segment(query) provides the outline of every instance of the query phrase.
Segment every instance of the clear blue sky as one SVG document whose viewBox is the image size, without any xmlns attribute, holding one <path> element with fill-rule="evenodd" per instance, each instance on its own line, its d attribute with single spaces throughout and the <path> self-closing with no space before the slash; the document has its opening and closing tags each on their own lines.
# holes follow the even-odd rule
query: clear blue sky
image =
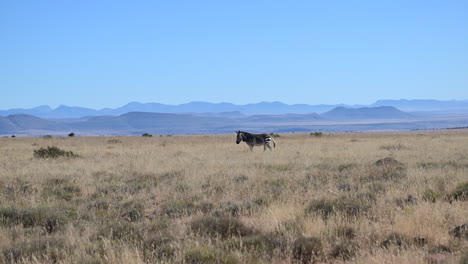
<svg viewBox="0 0 468 264">
<path fill-rule="evenodd" d="M 468 1 L 441 0 L 295 1 L 272 0 L 218 1 L 190 1 L 42 0 L 0 0 L 0 109 L 37 106 L 46 104 L 55 107 L 60 104 L 98 108 L 121 106 L 132 101 L 177 104 L 193 101 L 226 102 L 241 104 L 265 101 L 281 101 L 285 103 L 328 104 L 342 103 L 353 104 L 368 104 L 379 99 L 468 99 Z"/>
</svg>

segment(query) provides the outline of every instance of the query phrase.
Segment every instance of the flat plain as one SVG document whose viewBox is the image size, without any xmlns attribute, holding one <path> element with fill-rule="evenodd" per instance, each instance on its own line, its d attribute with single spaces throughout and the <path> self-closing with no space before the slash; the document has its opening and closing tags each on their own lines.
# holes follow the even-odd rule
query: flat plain
<svg viewBox="0 0 468 264">
<path fill-rule="evenodd" d="M 228 135 L 101 137 L 76 137 L 0 138 L 0 259 L 0 263 L 401 263 L 468 263 L 468 129 L 428 131 L 359 133 L 287 133 L 275 135 L 276 148 L 270 152 L 257 147 L 251 152 L 245 143 L 235 145 L 235 133 Z"/>
</svg>

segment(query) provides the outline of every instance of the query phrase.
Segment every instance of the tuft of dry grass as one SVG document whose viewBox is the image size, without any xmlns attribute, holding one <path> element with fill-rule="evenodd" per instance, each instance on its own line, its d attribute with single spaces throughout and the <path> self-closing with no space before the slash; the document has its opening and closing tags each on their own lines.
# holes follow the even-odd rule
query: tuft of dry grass
<svg viewBox="0 0 468 264">
<path fill-rule="evenodd" d="M 468 130 L 440 131 L 427 132 L 371 133 L 341 133 L 313 136 L 308 133 L 281 134 L 276 140 L 277 145 L 273 152 L 264 152 L 260 147 L 251 152 L 246 145 L 235 145 L 235 135 L 218 135 L 135 137 L 0 138 L 0 263 L 293 263 L 426 263 L 435 254 L 443 255 L 447 263 L 464 263 L 468 249 L 467 221 Z M 54 146 L 59 150 L 64 149 L 80 158 L 37 158 L 38 150 L 47 151 L 49 146 Z"/>
</svg>

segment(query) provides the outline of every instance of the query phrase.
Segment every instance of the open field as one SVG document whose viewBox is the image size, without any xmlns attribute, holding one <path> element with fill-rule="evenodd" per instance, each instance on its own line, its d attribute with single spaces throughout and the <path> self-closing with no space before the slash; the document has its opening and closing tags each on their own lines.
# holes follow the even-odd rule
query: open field
<svg viewBox="0 0 468 264">
<path fill-rule="evenodd" d="M 271 153 L 257 147 L 251 152 L 245 143 L 235 145 L 235 134 L 223 135 L 126 137 L 0 138 L 0 259 L 0 263 L 304 263 L 468 263 L 468 130 L 441 130 L 393 133 L 337 133 L 318 136 L 308 134 L 281 134 L 275 138 L 277 146 Z M 50 146 L 71 152 L 68 157 L 42 158 L 38 150 Z M 435 262 L 438 257 L 446 262 Z"/>
</svg>

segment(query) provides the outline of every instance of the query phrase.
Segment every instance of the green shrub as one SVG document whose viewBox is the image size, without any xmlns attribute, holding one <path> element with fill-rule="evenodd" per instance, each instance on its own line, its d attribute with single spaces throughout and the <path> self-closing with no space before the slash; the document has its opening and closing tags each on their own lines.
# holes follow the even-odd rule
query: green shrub
<svg viewBox="0 0 468 264">
<path fill-rule="evenodd" d="M 357 165 L 354 163 L 345 163 L 347 164 L 342 164 L 338 166 L 338 171 L 341 172 L 350 170 L 356 167 Z"/>
<path fill-rule="evenodd" d="M 225 238 L 233 236 L 246 236 L 254 234 L 255 230 L 246 226 L 237 219 L 233 218 L 223 217 L 214 217 L 208 216 L 193 220 L 191 223 L 191 230 L 195 233 L 201 235 L 205 235 L 213 237 L 219 236 Z"/>
<path fill-rule="evenodd" d="M 334 200 L 322 199 L 313 201 L 306 207 L 305 212 L 307 214 L 315 213 L 321 216 L 326 221 L 329 217 L 329 216 L 337 213 L 341 213 L 348 217 L 357 217 L 367 212 L 370 207 L 368 199 L 364 199 L 367 197 L 341 197 Z"/>
<path fill-rule="evenodd" d="M 279 249 L 283 251 L 287 248 L 287 240 L 275 234 L 269 234 L 256 234 L 243 237 L 234 237 L 226 242 L 225 244 L 229 249 L 244 250 L 254 255 L 258 258 L 270 258 L 272 255 L 275 249 Z"/>
<path fill-rule="evenodd" d="M 321 137 L 323 136 L 323 132 L 314 132 L 310 133 L 310 136 Z"/>
<path fill-rule="evenodd" d="M 54 196 L 60 199 L 62 199 L 68 201 L 72 200 L 74 196 L 80 194 L 81 190 L 79 187 L 71 185 L 67 185 L 60 188 L 48 188 L 44 189 L 43 193 L 43 197 L 45 198 L 49 198 L 50 196 Z"/>
<path fill-rule="evenodd" d="M 120 215 L 127 220 L 132 222 L 137 221 L 142 219 L 144 215 L 144 206 L 142 202 L 140 201 L 131 201 L 124 203 L 120 208 Z"/>
<path fill-rule="evenodd" d="M 407 248 L 410 244 L 411 240 L 409 238 L 402 234 L 397 232 L 393 232 L 389 234 L 388 235 L 385 240 L 381 242 L 381 247 L 388 249 L 391 246 L 395 246 L 401 248 Z"/>
<path fill-rule="evenodd" d="M 400 143 L 396 144 L 392 144 L 379 146 L 381 147 L 378 149 L 392 151 L 403 150 L 407 150 L 410 148 Z"/>
<path fill-rule="evenodd" d="M 153 233 L 158 233 L 165 232 L 169 227 L 173 221 L 173 220 L 169 218 L 166 216 L 157 216 L 153 218 L 148 226 L 148 232 Z"/>
<path fill-rule="evenodd" d="M 350 240 L 355 238 L 356 236 L 356 231 L 355 229 L 351 227 L 346 227 L 346 226 L 344 227 L 338 227 L 336 230 L 336 234 L 339 238 L 340 237 Z"/>
<path fill-rule="evenodd" d="M 60 229 L 72 219 L 76 213 L 73 209 L 58 208 L 26 208 L 18 209 L 14 207 L 8 207 L 6 208 L 0 208 L 0 222 L 4 225 L 16 225 L 20 224 L 26 228 L 40 226 L 44 228 L 47 233 L 51 233 L 56 231 Z"/>
<path fill-rule="evenodd" d="M 143 137 L 152 137 L 152 135 L 147 133 L 142 134 Z"/>
<path fill-rule="evenodd" d="M 71 132 L 73 133 L 68 134 L 68 137 L 74 137 L 75 135 L 75 133 Z"/>
<path fill-rule="evenodd" d="M 196 209 L 200 211 L 205 214 L 208 214 L 212 212 L 215 207 L 215 205 L 213 203 L 209 202 L 200 202 L 195 205 Z"/>
<path fill-rule="evenodd" d="M 299 260 L 305 263 L 311 262 L 312 263 L 319 258 L 323 257 L 323 248 L 322 243 L 320 239 L 316 237 L 302 237 L 295 240 L 292 246 L 293 259 Z"/>
<path fill-rule="evenodd" d="M 333 248 L 330 255 L 334 258 L 339 258 L 344 260 L 348 260 L 356 256 L 356 254 L 359 248 L 358 244 L 354 242 L 348 241 L 343 241 L 333 247 Z"/>
<path fill-rule="evenodd" d="M 107 211 L 108 210 L 110 206 L 108 201 L 102 198 L 98 198 L 93 200 L 92 200 L 88 202 L 87 207 L 89 209 L 100 210 Z"/>
<path fill-rule="evenodd" d="M 3 249 L 2 253 L 5 263 L 23 263 L 24 260 L 30 260 L 35 259 L 34 263 L 38 260 L 51 263 L 57 263 L 66 256 L 65 247 L 64 241 L 53 238 L 46 237 L 32 240 L 18 243 L 9 248 Z"/>
<path fill-rule="evenodd" d="M 406 178 L 406 166 L 402 163 L 391 157 L 386 157 L 375 162 L 374 165 L 370 170 L 369 175 L 365 180 L 395 180 L 402 179 Z"/>
<path fill-rule="evenodd" d="M 428 201 L 434 203 L 438 200 L 440 200 L 443 196 L 442 194 L 431 189 L 426 189 L 423 193 L 422 198 L 423 200 Z"/>
<path fill-rule="evenodd" d="M 218 216 L 238 216 L 243 214 L 248 215 L 253 213 L 268 205 L 270 201 L 266 198 L 258 198 L 250 201 L 246 201 L 242 203 L 237 203 L 229 201 L 220 205 L 218 209 L 213 212 L 213 215 Z"/>
<path fill-rule="evenodd" d="M 230 254 L 227 254 L 221 250 L 216 248 L 205 246 L 198 246 L 188 250 L 184 255 L 184 263 L 197 264 L 234 264 L 241 263 L 235 257 Z"/>
<path fill-rule="evenodd" d="M 111 222 L 104 226 L 100 228 L 100 229 L 97 233 L 96 237 L 97 239 L 101 238 L 105 238 L 113 240 L 120 240 L 128 242 L 137 242 L 142 241 L 143 237 L 142 233 L 136 226 L 131 223 L 125 222 Z"/>
<path fill-rule="evenodd" d="M 249 180 L 249 177 L 245 175 L 242 175 L 234 177 L 234 179 L 233 179 L 235 183 L 239 183 L 237 184 L 243 183 Z"/>
<path fill-rule="evenodd" d="M 465 182 L 458 184 L 455 189 L 451 194 L 450 192 L 449 198 L 452 200 L 464 201 L 468 200 L 468 182 Z"/>
<path fill-rule="evenodd" d="M 270 133 L 270 136 L 273 137 L 280 137 L 280 134 L 276 133 Z"/>
<path fill-rule="evenodd" d="M 80 258 L 77 263 L 82 264 L 104 264 L 105 262 L 101 260 L 101 259 L 96 256 L 86 256 L 87 255 L 80 257 Z"/>
<path fill-rule="evenodd" d="M 174 239 L 171 237 L 159 234 L 148 239 L 144 241 L 144 252 L 146 260 L 157 259 L 164 259 L 169 258 L 174 256 L 176 248 L 173 242 Z"/>
<path fill-rule="evenodd" d="M 323 219 L 328 219 L 328 217 L 336 212 L 336 202 L 333 200 L 323 199 L 319 199 L 321 200 L 313 200 L 305 210 L 306 214 L 316 213 L 322 216 Z"/>
<path fill-rule="evenodd" d="M 168 200 L 161 204 L 161 212 L 166 215 L 170 217 L 176 218 L 179 217 L 186 215 L 190 215 L 196 211 L 196 209 L 195 205 L 191 202 L 189 202 L 181 200 Z"/>
<path fill-rule="evenodd" d="M 464 225 L 457 226 L 451 230 L 450 230 L 449 234 L 453 235 L 456 238 L 464 239 L 468 240 L 468 223 L 466 224 L 462 224 Z"/>
<path fill-rule="evenodd" d="M 60 158 L 58 157 L 72 158 L 79 157 L 71 151 L 66 151 L 62 150 L 57 147 L 53 146 L 52 147 L 48 146 L 47 148 L 41 148 L 33 151 L 33 156 L 37 158 Z"/>
<path fill-rule="evenodd" d="M 117 139 L 110 139 L 106 142 L 109 144 L 118 144 L 122 143 L 122 141 Z"/>
<path fill-rule="evenodd" d="M 462 255 L 460 259 L 460 260 L 459 264 L 468 264 L 468 251 L 465 251 Z"/>
</svg>

